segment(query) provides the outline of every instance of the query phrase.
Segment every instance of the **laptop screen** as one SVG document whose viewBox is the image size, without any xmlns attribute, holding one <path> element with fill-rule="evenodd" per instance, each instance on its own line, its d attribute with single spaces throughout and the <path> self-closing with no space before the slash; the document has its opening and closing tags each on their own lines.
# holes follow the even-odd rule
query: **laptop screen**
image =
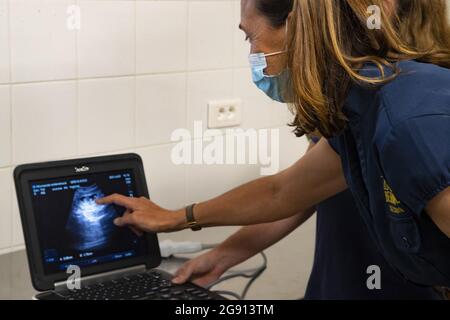
<svg viewBox="0 0 450 320">
<path fill-rule="evenodd" d="M 88 174 L 81 176 L 64 177 L 30 182 L 33 209 L 35 214 L 37 231 L 44 267 L 44 273 L 48 275 L 63 272 L 71 265 L 76 265 L 82 268 L 108 263 L 119 260 L 124 260 L 146 255 L 146 239 L 136 236 L 130 229 L 116 227 L 113 222 L 116 217 L 123 215 L 125 209 L 115 205 L 97 205 L 95 200 L 114 193 L 132 197 L 137 195 L 134 177 L 132 170 L 119 171 Z"/>
</svg>

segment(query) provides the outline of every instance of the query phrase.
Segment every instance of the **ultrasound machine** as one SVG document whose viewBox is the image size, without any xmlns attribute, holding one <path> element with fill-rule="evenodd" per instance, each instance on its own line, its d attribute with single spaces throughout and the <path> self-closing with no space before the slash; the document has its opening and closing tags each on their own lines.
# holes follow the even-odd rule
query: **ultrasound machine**
<svg viewBox="0 0 450 320">
<path fill-rule="evenodd" d="M 116 227 L 113 222 L 115 218 L 122 215 L 126 209 L 115 205 L 98 205 L 94 200 L 115 193 L 131 197 L 149 197 L 142 161 L 137 154 L 120 155 L 22 165 L 15 169 L 14 176 L 26 247 L 31 278 L 34 288 L 41 292 L 34 298 L 40 300 L 119 300 L 123 299 L 192 300 L 223 300 L 221 296 L 190 283 L 183 285 L 172 284 L 170 274 L 155 268 L 161 264 L 161 258 L 157 235 L 148 233 L 140 237 L 127 228 Z M 80 272 L 78 278 L 73 278 L 72 270 Z"/>
</svg>

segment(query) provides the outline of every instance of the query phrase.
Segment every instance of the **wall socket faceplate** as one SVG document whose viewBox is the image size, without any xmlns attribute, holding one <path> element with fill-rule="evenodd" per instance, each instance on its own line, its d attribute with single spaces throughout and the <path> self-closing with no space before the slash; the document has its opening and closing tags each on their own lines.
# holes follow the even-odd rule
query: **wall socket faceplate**
<svg viewBox="0 0 450 320">
<path fill-rule="evenodd" d="M 208 128 L 211 129 L 219 128 L 234 127 L 239 126 L 242 122 L 242 103 L 241 99 L 231 99 L 227 100 L 222 100 L 210 101 L 208 104 Z"/>
</svg>

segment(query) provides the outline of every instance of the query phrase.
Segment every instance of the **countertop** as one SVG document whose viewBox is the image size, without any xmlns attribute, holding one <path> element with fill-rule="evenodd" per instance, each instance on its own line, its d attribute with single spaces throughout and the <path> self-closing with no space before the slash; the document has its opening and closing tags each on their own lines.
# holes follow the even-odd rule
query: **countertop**
<svg viewBox="0 0 450 320">
<path fill-rule="evenodd" d="M 37 292 L 33 289 L 30 276 L 26 254 L 25 250 L 21 250 L 16 252 L 0 255 L 0 300 L 30 300 Z M 185 258 L 172 258 L 170 259 L 164 259 L 162 263 L 158 268 L 169 272 L 174 273 L 179 266 L 187 259 Z"/>
</svg>

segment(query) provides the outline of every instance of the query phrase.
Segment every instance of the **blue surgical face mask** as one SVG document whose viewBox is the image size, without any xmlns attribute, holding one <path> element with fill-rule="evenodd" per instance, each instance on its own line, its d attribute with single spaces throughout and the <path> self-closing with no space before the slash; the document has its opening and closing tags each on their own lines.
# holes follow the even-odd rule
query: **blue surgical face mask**
<svg viewBox="0 0 450 320">
<path fill-rule="evenodd" d="M 285 51 L 281 51 L 268 54 L 261 53 L 249 54 L 249 61 L 252 71 L 252 75 L 253 81 L 258 88 L 264 92 L 267 96 L 276 101 L 285 103 L 285 99 L 282 94 L 284 93 L 288 84 L 289 74 L 288 70 L 286 69 L 277 75 L 265 75 L 264 70 L 268 67 L 266 57 L 271 56 L 278 55 L 286 52 Z"/>
</svg>

